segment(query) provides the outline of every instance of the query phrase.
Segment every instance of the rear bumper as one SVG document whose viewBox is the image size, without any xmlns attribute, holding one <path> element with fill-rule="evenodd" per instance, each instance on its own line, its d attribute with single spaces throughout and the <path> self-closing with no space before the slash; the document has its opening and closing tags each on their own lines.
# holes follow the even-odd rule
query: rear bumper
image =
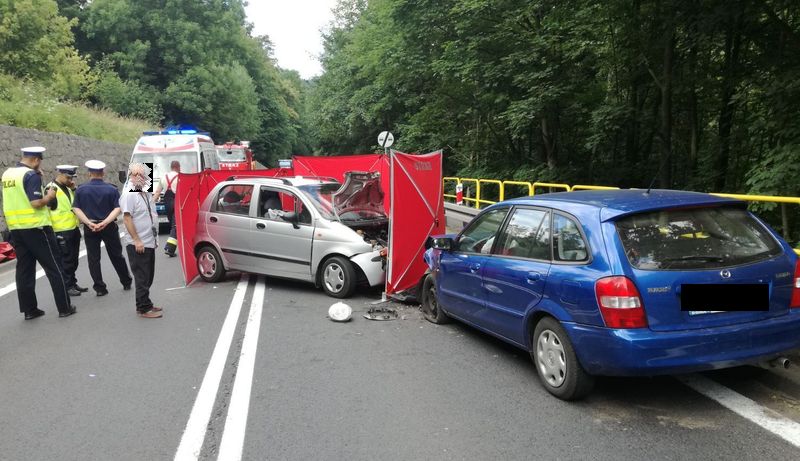
<svg viewBox="0 0 800 461">
<path fill-rule="evenodd" d="M 596 375 L 625 376 L 675 374 L 723 368 L 756 363 L 800 348 L 800 309 L 796 309 L 787 315 L 759 322 L 696 330 L 673 332 L 655 332 L 648 329 L 612 329 L 569 323 L 563 323 L 575 347 L 579 360 L 588 373 Z"/>
</svg>

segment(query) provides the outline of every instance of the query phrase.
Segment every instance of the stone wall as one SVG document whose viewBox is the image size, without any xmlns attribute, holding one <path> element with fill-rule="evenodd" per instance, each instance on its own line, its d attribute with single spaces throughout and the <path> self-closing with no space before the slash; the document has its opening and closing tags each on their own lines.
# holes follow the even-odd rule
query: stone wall
<svg viewBox="0 0 800 461">
<path fill-rule="evenodd" d="M 78 185 L 88 180 L 88 176 L 84 164 L 88 160 L 95 159 L 103 161 L 107 164 L 105 180 L 121 187 L 117 171 L 126 171 L 136 139 L 132 139 L 129 145 L 96 140 L 67 134 L 46 132 L 0 125 L 0 174 L 10 167 L 15 166 L 21 155 L 20 149 L 24 147 L 41 145 L 47 149 L 42 163 L 43 181 L 48 182 L 54 179 L 55 166 L 61 164 L 79 165 Z M 6 226 L 0 205 L 0 231 L 6 231 Z"/>
</svg>

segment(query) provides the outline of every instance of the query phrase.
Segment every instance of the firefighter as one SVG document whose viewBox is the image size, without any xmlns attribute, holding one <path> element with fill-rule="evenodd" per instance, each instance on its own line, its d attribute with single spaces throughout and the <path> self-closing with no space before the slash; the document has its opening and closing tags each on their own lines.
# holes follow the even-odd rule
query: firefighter
<svg viewBox="0 0 800 461">
<path fill-rule="evenodd" d="M 77 312 L 71 303 L 64 277 L 60 257 L 56 257 L 60 252 L 53 230 L 48 204 L 56 200 L 56 190 L 49 190 L 46 194 L 43 189 L 40 168 L 45 147 L 36 146 L 23 148 L 21 161 L 15 166 L 5 171 L 2 176 L 2 184 L 3 210 L 10 233 L 12 245 L 17 255 L 16 286 L 20 312 L 24 314 L 25 320 L 32 320 L 45 314 L 39 307 L 35 291 L 36 271 L 36 262 L 39 262 L 49 281 L 60 317 L 67 317 Z"/>
<path fill-rule="evenodd" d="M 88 288 L 79 286 L 75 274 L 78 266 L 81 236 L 79 228 L 79 220 L 72 210 L 75 186 L 74 179 L 77 175 L 78 166 L 70 165 L 58 165 L 56 169 L 58 174 L 54 182 L 49 183 L 46 189 L 54 189 L 56 193 L 56 200 L 50 203 L 52 226 L 61 250 L 62 263 L 69 296 L 80 296 L 82 292 L 87 292 Z"/>
<path fill-rule="evenodd" d="M 177 188 L 178 178 L 180 171 L 180 163 L 176 160 L 172 160 L 170 166 L 170 170 L 160 179 L 155 188 L 154 195 L 154 201 L 158 202 L 160 196 L 163 190 L 163 197 L 170 228 L 170 233 L 164 248 L 165 254 L 171 257 L 176 256 L 177 245 L 175 215 L 175 200 Z"/>
</svg>

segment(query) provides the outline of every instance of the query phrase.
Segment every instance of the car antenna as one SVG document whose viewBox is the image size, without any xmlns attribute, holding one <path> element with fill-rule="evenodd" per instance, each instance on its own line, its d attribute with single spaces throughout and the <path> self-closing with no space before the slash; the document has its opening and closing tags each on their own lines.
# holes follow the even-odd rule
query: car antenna
<svg viewBox="0 0 800 461">
<path fill-rule="evenodd" d="M 652 188 L 655 182 L 658 178 L 659 177 L 662 166 L 662 162 L 659 162 L 659 167 L 650 184 L 644 195 L 649 195 Z"/>
</svg>

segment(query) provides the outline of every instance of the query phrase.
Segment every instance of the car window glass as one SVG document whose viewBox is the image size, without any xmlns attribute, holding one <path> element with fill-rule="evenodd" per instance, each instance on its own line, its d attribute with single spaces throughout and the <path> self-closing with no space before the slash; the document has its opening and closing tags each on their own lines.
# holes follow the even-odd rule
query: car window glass
<svg viewBox="0 0 800 461">
<path fill-rule="evenodd" d="M 508 212 L 508 208 L 499 208 L 485 213 L 472 222 L 459 238 L 456 246 L 458 251 L 488 254 L 491 250 L 496 235 L 505 217 Z"/>
<path fill-rule="evenodd" d="M 554 250 L 553 255 L 555 261 L 584 261 L 588 259 L 587 247 L 585 242 L 582 237 L 577 223 L 572 219 L 562 215 L 555 215 L 553 222 L 553 246 Z"/>
<path fill-rule="evenodd" d="M 268 187 L 262 187 L 259 200 L 258 213 L 259 217 L 272 220 L 282 221 L 281 217 L 287 212 L 296 212 L 299 218 L 298 222 L 302 224 L 311 224 L 311 215 L 302 202 L 293 194 L 289 192 L 277 189 L 272 189 Z"/>
<path fill-rule="evenodd" d="M 215 211 L 248 216 L 253 189 L 252 185 L 231 184 L 224 187 L 219 191 L 215 205 Z"/>
<path fill-rule="evenodd" d="M 549 214 L 543 210 L 521 208 L 516 210 L 511 217 L 502 235 L 500 244 L 494 252 L 504 256 L 511 256 L 542 260 L 550 260 L 550 233 Z"/>
<path fill-rule="evenodd" d="M 678 270 L 719 268 L 748 263 L 770 258 L 781 253 L 782 249 L 766 228 L 744 209 L 727 207 L 665 210 L 636 214 L 625 217 L 616 222 L 616 227 L 630 264 L 640 269 Z"/>
</svg>

